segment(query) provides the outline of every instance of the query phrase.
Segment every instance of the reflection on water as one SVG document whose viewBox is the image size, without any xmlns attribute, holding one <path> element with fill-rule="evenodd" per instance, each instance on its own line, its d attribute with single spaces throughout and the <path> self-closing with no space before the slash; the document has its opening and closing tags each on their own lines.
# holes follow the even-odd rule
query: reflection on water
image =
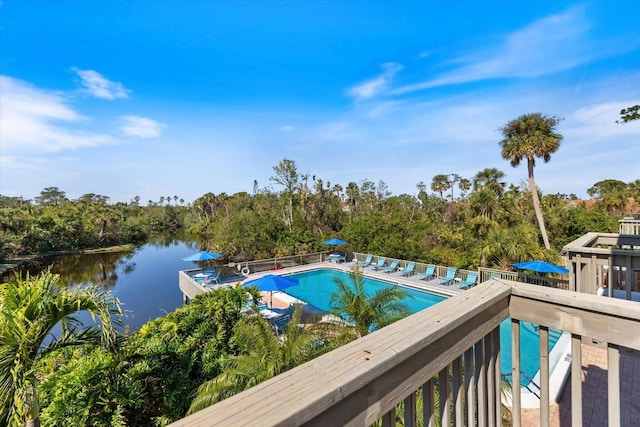
<svg viewBox="0 0 640 427">
<path fill-rule="evenodd" d="M 156 239 L 132 251 L 107 253 L 59 256 L 46 259 L 38 266 L 29 268 L 28 272 L 33 275 L 49 267 L 52 272 L 60 275 L 62 283 L 68 286 L 95 284 L 109 289 L 121 302 L 127 316 L 124 320 L 124 325 L 130 326 L 131 331 L 137 330 L 147 321 L 169 313 L 182 305 L 182 295 L 178 286 L 178 271 L 193 268 L 194 263 L 182 261 L 181 258 L 201 249 L 198 243 L 171 236 Z M 13 273 L 3 278 L 3 281 L 13 281 Z M 89 322 L 89 317 L 82 316 L 82 321 Z M 25 276 L 27 270 L 19 272 Z"/>
<path fill-rule="evenodd" d="M 131 261 L 137 250 L 132 251 L 79 255 L 54 257 L 49 260 L 52 272 L 60 275 L 62 283 L 67 286 L 78 284 L 88 284 L 92 283 L 107 288 L 111 288 L 115 286 L 122 274 L 127 275 L 133 273 L 135 269 L 135 262 Z"/>
</svg>

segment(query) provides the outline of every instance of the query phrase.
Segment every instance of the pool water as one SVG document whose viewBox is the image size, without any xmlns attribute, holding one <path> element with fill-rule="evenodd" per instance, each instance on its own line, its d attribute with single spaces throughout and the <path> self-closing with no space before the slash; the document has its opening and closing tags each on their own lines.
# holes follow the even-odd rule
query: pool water
<svg viewBox="0 0 640 427">
<path fill-rule="evenodd" d="M 286 293 L 306 302 L 313 307 L 320 311 L 325 312 L 331 311 L 332 308 L 330 304 L 331 295 L 336 291 L 336 285 L 335 280 L 339 278 L 350 284 L 350 279 L 349 274 L 341 271 L 329 269 L 319 269 L 291 275 L 290 277 L 294 277 L 300 280 L 299 285 L 285 289 Z M 405 287 L 405 289 L 410 297 L 403 302 L 408 305 L 412 314 L 445 300 L 446 297 Z M 394 285 L 394 283 L 372 279 L 364 276 L 365 291 L 369 297 L 379 290 Z"/>
<path fill-rule="evenodd" d="M 302 273 L 294 274 L 290 276 L 299 279 L 299 285 L 285 289 L 286 293 L 296 298 L 304 301 L 316 309 L 325 312 L 331 311 L 332 307 L 330 303 L 331 296 L 336 290 L 336 278 L 349 283 L 351 279 L 348 273 L 331 269 L 317 269 Z M 521 352 L 521 383 L 523 387 L 527 386 L 539 370 L 539 338 L 537 326 L 527 322 L 521 322 L 520 330 Z M 448 297 L 408 287 L 403 287 L 409 297 L 403 301 L 408 307 L 412 314 L 434 305 L 446 299 Z M 501 350 L 501 371 L 511 382 L 511 320 L 507 319 L 500 324 Z M 371 296 L 379 289 L 395 285 L 394 283 L 374 279 L 364 276 L 365 291 Z M 549 329 L 549 352 L 553 348 L 562 333 L 558 331 Z M 551 372 L 555 366 L 551 365 Z"/>
</svg>

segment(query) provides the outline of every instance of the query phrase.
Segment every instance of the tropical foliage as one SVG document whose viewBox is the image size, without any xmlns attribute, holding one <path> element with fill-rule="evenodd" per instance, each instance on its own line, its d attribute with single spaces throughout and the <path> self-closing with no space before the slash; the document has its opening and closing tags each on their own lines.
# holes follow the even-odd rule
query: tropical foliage
<svg viewBox="0 0 640 427">
<path fill-rule="evenodd" d="M 46 425 L 118 425 L 126 421 L 126 425 L 163 425 L 184 416 L 190 405 L 190 398 L 202 383 L 220 374 L 227 358 L 239 352 L 232 339 L 243 315 L 240 313 L 246 304 L 247 292 L 254 293 L 253 298 L 260 298 L 254 291 L 238 287 L 221 289 L 198 296 L 191 303 L 163 317 L 149 322 L 131 336 L 125 337 L 115 355 L 95 347 L 79 351 L 60 351 L 50 356 L 41 371 L 44 378 L 42 385 L 43 419 Z"/>
<path fill-rule="evenodd" d="M 355 330 L 357 336 L 363 336 L 374 330 L 379 329 L 409 315 L 410 313 L 408 306 L 400 300 L 408 297 L 408 293 L 398 286 L 381 288 L 371 295 L 366 294 L 363 273 L 355 266 L 351 272 L 349 282 L 340 278 L 336 278 L 336 292 L 331 295 L 330 303 L 333 308 L 332 312 L 337 316 L 344 318 Z"/>
<path fill-rule="evenodd" d="M 220 375 L 213 379 L 202 384 L 198 389 L 197 394 L 189 409 L 189 413 L 193 413 L 210 405 L 256 385 L 309 360 L 325 352 L 329 347 L 325 345 L 329 337 L 323 336 L 321 328 L 301 327 L 302 308 L 297 306 L 290 321 L 285 327 L 281 338 L 276 334 L 273 325 L 259 315 L 243 317 L 237 326 L 232 341 L 237 351 L 236 355 L 231 356 L 227 359 Z"/>
<path fill-rule="evenodd" d="M 24 425 L 26 420 L 38 420 L 40 413 L 40 377 L 38 373 L 39 363 L 48 355 L 60 349 L 90 344 L 97 344 L 113 349 L 116 344 L 116 331 L 114 322 L 118 322 L 121 311 L 118 300 L 109 292 L 95 287 L 68 289 L 60 285 L 58 276 L 46 272 L 36 277 L 17 278 L 15 283 L 0 283 L 0 404 L 2 416 L 0 423 L 18 426 Z M 84 327 L 77 315 L 81 312 L 87 312 L 100 321 L 99 326 Z"/>
</svg>

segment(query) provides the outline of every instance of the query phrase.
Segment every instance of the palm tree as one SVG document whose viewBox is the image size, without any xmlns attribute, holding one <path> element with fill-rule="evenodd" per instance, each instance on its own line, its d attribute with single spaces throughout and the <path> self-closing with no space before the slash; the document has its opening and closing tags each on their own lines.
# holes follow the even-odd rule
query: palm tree
<svg viewBox="0 0 640 427">
<path fill-rule="evenodd" d="M 481 265 L 486 266 L 486 265 L 498 267 L 505 270 L 509 270 L 512 263 L 532 259 L 539 259 L 548 260 L 549 254 L 538 245 L 535 227 L 531 224 L 523 223 L 512 227 L 493 228 L 489 230 L 483 244 L 481 251 Z"/>
<path fill-rule="evenodd" d="M 549 161 L 552 154 L 559 149 L 563 136 L 554 130 L 562 118 L 554 116 L 547 116 L 540 113 L 532 113 L 523 115 L 509 122 L 499 129 L 505 138 L 500 142 L 502 157 L 510 162 L 513 167 L 517 167 L 523 158 L 527 159 L 529 183 L 535 212 L 544 243 L 546 249 L 551 249 L 545 226 L 534 177 L 535 157 L 542 157 L 545 163 Z"/>
<path fill-rule="evenodd" d="M 472 187 L 471 181 L 469 179 L 465 178 L 460 178 L 458 182 L 458 187 L 461 193 L 461 198 L 464 198 L 463 199 L 467 196 L 468 192 Z"/>
<path fill-rule="evenodd" d="M 60 284 L 59 276 L 46 272 L 34 278 L 28 275 L 24 280 L 16 277 L 16 283 L 0 283 L 0 403 L 2 410 L 0 418 L 0 424 L 23 425 L 39 426 L 38 362 L 45 356 L 56 350 L 66 347 L 88 344 L 100 344 L 111 348 L 115 346 L 117 335 L 114 324 L 120 324 L 121 309 L 119 301 L 110 292 L 93 287 L 67 289 Z M 99 319 L 100 326 L 85 328 L 75 314 L 84 311 Z M 58 337 L 52 337 L 53 328 L 59 329 Z"/>
<path fill-rule="evenodd" d="M 373 329 L 379 329 L 409 315 L 410 311 L 407 305 L 399 300 L 409 297 L 407 292 L 396 286 L 379 289 L 372 296 L 366 293 L 364 285 L 364 276 L 356 265 L 350 274 L 351 284 L 337 277 L 336 282 L 336 292 L 331 295 L 330 301 L 333 314 L 344 318 L 352 324 L 358 336 L 365 336 Z"/>
<path fill-rule="evenodd" d="M 272 325 L 260 315 L 242 318 L 236 327 L 233 339 L 244 352 L 235 356 L 231 356 L 221 374 L 215 378 L 200 385 L 188 412 L 190 414 L 243 391 L 307 361 L 320 354 L 323 350 L 318 337 L 312 330 L 300 327 L 302 311 L 301 307 L 296 307 L 289 323 L 285 326 L 282 341 L 277 336 Z"/>
<path fill-rule="evenodd" d="M 449 176 L 444 174 L 440 174 L 433 177 L 431 185 L 431 189 L 435 192 L 439 193 L 441 199 L 444 200 L 443 193 L 452 186 L 449 180 Z"/>
<path fill-rule="evenodd" d="M 495 168 L 486 168 L 474 175 L 473 182 L 473 186 L 474 192 L 485 187 L 495 193 L 499 198 L 504 192 L 505 182 L 501 181 L 505 176 L 505 173 Z"/>
</svg>

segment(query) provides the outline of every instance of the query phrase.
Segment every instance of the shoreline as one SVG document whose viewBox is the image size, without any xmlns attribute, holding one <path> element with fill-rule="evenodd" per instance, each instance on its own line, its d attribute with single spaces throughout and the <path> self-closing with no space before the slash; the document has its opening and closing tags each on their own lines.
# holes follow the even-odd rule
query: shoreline
<svg viewBox="0 0 640 427">
<path fill-rule="evenodd" d="M 55 256 L 89 254 L 130 251 L 135 248 L 135 244 L 125 244 L 121 245 L 113 246 L 108 247 L 78 250 L 52 251 L 38 254 L 26 255 L 0 260 L 0 276 L 11 272 L 15 269 L 26 264 L 35 263 L 42 259 Z"/>
</svg>

